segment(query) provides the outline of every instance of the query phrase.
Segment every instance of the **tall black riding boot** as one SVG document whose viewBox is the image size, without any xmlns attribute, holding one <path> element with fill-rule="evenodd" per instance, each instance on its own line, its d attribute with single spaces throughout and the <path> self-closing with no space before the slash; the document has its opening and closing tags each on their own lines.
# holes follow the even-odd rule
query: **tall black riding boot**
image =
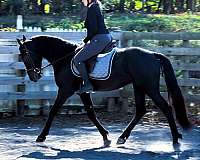
<svg viewBox="0 0 200 160">
<path fill-rule="evenodd" d="M 84 62 L 80 62 L 77 67 L 78 70 L 80 74 L 83 79 L 83 85 L 81 87 L 79 92 L 82 93 L 87 92 L 91 92 L 93 91 L 93 87 L 89 79 L 89 78 L 86 66 Z"/>
</svg>

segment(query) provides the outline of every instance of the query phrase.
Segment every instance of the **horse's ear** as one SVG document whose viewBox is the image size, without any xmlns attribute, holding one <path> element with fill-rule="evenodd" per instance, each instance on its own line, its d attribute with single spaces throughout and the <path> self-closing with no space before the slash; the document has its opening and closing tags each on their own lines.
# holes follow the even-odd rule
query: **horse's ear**
<svg viewBox="0 0 200 160">
<path fill-rule="evenodd" d="M 23 34 L 23 42 L 27 41 L 26 40 L 26 38 Z"/>
<path fill-rule="evenodd" d="M 20 39 L 16 38 L 18 39 L 16 39 L 19 45 L 21 46 L 22 45 L 22 41 L 21 43 Z"/>
</svg>

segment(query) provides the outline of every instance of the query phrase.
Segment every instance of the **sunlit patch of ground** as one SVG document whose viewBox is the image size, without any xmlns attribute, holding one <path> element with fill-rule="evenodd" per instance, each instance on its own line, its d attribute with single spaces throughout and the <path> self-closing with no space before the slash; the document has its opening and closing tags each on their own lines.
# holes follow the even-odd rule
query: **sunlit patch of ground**
<svg viewBox="0 0 200 160">
<path fill-rule="evenodd" d="M 121 145 L 116 145 L 117 140 L 128 122 L 120 121 L 122 122 L 116 121 L 109 122 L 102 120 L 104 125 L 110 132 L 109 138 L 112 140 L 110 147 L 102 148 L 103 142 L 102 138 L 97 130 L 87 119 L 79 117 L 79 119 L 71 117 L 69 118 L 63 117 L 59 119 L 56 119 L 48 137 L 44 143 L 36 143 L 35 140 L 40 132 L 44 122 L 41 118 L 39 119 L 30 118 L 5 120 L 0 120 L 0 160 L 8 160 L 17 159 L 21 160 L 50 159 L 85 160 L 127 160 L 125 159 L 149 160 L 153 159 L 160 160 L 174 160 L 178 159 L 182 160 L 186 159 L 191 160 L 198 160 L 200 156 L 200 127 L 196 126 L 191 132 L 183 132 L 180 128 L 179 130 L 183 135 L 183 140 L 180 140 L 180 146 L 172 146 L 171 135 L 168 125 L 162 122 L 156 123 L 144 121 L 135 127 L 131 135 L 125 144 Z"/>
</svg>

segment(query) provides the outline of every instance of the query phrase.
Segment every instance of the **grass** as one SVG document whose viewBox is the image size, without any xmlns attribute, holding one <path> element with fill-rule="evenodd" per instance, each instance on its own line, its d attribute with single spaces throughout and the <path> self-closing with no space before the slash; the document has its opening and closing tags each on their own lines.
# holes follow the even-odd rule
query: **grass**
<svg viewBox="0 0 200 160">
<path fill-rule="evenodd" d="M 124 14 L 117 13 L 113 14 L 105 14 L 105 21 L 108 27 L 112 30 L 122 30 L 138 32 L 194 32 L 200 32 L 200 17 L 197 13 L 196 15 L 187 13 L 183 14 L 175 15 L 166 15 L 156 14 L 152 15 L 132 14 Z M 24 26 L 39 26 L 43 28 L 45 30 L 46 28 L 50 28 L 54 27 L 68 29 L 81 29 L 85 26 L 81 22 L 80 24 L 79 15 L 72 15 L 74 16 L 69 15 L 68 17 L 43 16 L 25 16 L 24 19 Z M 15 28 L 16 26 L 16 17 L 14 16 L 9 17 L 5 17 L 1 16 L 0 19 L 0 28 Z"/>
<path fill-rule="evenodd" d="M 198 15 L 183 14 L 181 15 L 163 15 L 159 14 L 155 15 L 129 15 L 125 14 L 127 15 L 108 15 L 106 19 L 107 26 L 111 28 L 122 30 L 132 31 L 145 32 L 172 32 L 177 32 L 181 31 L 186 32 L 199 32 L 200 30 L 200 16 Z"/>
</svg>

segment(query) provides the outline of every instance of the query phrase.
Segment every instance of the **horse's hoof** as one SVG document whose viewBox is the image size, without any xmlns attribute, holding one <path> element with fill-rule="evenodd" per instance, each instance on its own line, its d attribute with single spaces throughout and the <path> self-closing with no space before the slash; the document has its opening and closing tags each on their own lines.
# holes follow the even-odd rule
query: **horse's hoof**
<svg viewBox="0 0 200 160">
<path fill-rule="evenodd" d="M 178 133 L 178 138 L 182 139 L 182 134 Z"/>
<path fill-rule="evenodd" d="M 179 138 L 174 138 L 173 141 L 173 145 L 179 144 L 178 139 Z"/>
<path fill-rule="evenodd" d="M 174 140 L 176 139 L 173 140 L 173 145 L 178 145 L 179 144 L 178 139 Z"/>
<path fill-rule="evenodd" d="M 36 140 L 36 142 L 44 142 L 46 139 L 46 137 L 42 137 L 38 136 Z"/>
<path fill-rule="evenodd" d="M 182 139 L 182 134 L 178 133 L 173 139 L 173 144 L 179 144 L 178 141 L 178 139 Z"/>
<path fill-rule="evenodd" d="M 103 147 L 109 147 L 111 143 L 111 140 L 104 140 L 104 144 Z"/>
<path fill-rule="evenodd" d="M 177 144 L 173 144 L 173 147 L 175 151 L 180 151 L 180 145 L 181 147 L 180 143 L 175 143 Z"/>
<path fill-rule="evenodd" d="M 123 138 L 118 138 L 117 143 L 118 144 L 123 144 L 127 141 Z"/>
</svg>

